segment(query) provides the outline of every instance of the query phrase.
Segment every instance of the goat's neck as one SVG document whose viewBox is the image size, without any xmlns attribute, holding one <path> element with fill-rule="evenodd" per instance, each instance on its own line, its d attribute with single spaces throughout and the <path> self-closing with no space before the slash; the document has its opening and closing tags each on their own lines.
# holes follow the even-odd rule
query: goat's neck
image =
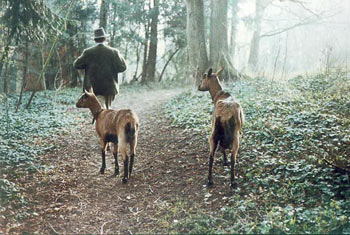
<svg viewBox="0 0 350 235">
<path fill-rule="evenodd" d="M 212 98 L 213 102 L 215 102 L 215 98 L 218 93 L 218 92 L 222 91 L 222 87 L 220 83 L 217 81 L 213 81 L 210 85 L 209 92 Z"/>
<path fill-rule="evenodd" d="M 95 100 L 91 103 L 90 107 L 89 107 L 92 114 L 95 120 L 96 120 L 101 111 L 103 110 L 101 104 L 97 101 L 99 100 Z"/>
</svg>

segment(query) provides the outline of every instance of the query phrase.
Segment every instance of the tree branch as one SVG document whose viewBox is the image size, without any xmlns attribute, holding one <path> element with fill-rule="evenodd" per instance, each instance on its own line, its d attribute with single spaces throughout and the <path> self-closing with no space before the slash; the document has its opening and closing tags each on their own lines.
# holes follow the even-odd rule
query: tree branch
<svg viewBox="0 0 350 235">
<path fill-rule="evenodd" d="M 305 20 L 297 23 L 288 27 L 280 29 L 278 29 L 265 33 L 260 36 L 260 38 L 269 37 L 277 35 L 301 26 L 308 25 L 315 23 L 321 19 L 307 19 Z"/>
<path fill-rule="evenodd" d="M 323 160 L 329 165 L 335 168 L 336 169 L 341 171 L 342 172 L 350 173 L 350 170 L 342 167 L 338 167 L 340 166 L 334 164 L 330 162 L 326 159 L 324 158 Z"/>
</svg>

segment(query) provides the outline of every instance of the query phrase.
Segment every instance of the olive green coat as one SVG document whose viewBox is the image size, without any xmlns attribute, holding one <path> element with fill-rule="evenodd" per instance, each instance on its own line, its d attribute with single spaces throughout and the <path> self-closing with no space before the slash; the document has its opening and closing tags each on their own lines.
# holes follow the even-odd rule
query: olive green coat
<svg viewBox="0 0 350 235">
<path fill-rule="evenodd" d="M 118 78 L 118 73 L 126 71 L 127 65 L 125 60 L 121 57 L 118 50 L 103 44 L 100 44 L 84 50 L 81 56 L 76 59 L 73 64 L 74 68 L 79 69 L 85 69 L 85 76 L 83 85 L 84 89 L 89 90 L 92 85 L 95 95 L 100 95 L 104 96 L 111 95 L 115 95 L 119 93 Z"/>
</svg>

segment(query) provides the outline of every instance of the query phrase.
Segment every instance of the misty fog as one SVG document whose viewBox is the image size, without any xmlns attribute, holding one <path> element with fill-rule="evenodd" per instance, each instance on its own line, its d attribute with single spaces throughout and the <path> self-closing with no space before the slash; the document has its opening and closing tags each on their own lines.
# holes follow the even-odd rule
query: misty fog
<svg viewBox="0 0 350 235">
<path fill-rule="evenodd" d="M 261 35 L 277 33 L 272 36 L 262 37 L 260 41 L 260 56 L 257 71 L 258 74 L 267 74 L 272 75 L 275 69 L 275 77 L 290 77 L 300 74 L 315 73 L 321 71 L 326 66 L 335 66 L 348 64 L 349 59 L 350 35 L 350 1 L 344 0 L 331 1 L 329 0 L 314 0 L 298 1 L 281 0 L 268 2 L 263 16 L 261 28 Z M 252 35 L 255 26 L 253 22 L 255 15 L 255 1 L 241 0 L 238 5 L 239 7 L 238 15 L 239 19 L 236 42 L 236 55 L 234 59 L 234 63 L 239 71 L 248 72 L 247 63 Z"/>
</svg>

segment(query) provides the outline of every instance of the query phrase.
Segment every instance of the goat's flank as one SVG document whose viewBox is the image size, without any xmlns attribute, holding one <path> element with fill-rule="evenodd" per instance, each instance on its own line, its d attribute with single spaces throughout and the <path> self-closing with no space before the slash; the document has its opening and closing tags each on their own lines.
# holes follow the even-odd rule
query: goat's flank
<svg viewBox="0 0 350 235">
<path fill-rule="evenodd" d="M 137 141 L 139 126 L 138 116 L 132 110 L 128 109 L 113 110 L 109 109 L 103 109 L 92 90 L 89 92 L 85 91 L 78 101 L 76 105 L 79 108 L 89 108 L 96 122 L 95 127 L 96 127 L 96 131 L 99 137 L 102 149 L 102 166 L 99 172 L 103 175 L 106 167 L 105 157 L 106 149 L 108 143 L 114 143 L 113 155 L 115 159 L 115 175 L 119 175 L 119 167 L 117 155 L 118 155 L 118 148 L 120 151 L 123 159 L 124 167 L 124 176 L 122 182 L 127 184 L 127 179 L 131 176 L 136 150 Z M 130 165 L 129 162 L 129 157 L 127 154 L 127 147 L 130 146 Z"/>
<path fill-rule="evenodd" d="M 204 74 L 201 83 L 198 88 L 199 91 L 209 91 L 214 104 L 214 108 L 212 116 L 212 131 L 209 138 L 210 150 L 209 161 L 208 184 L 209 186 L 213 185 L 213 181 L 212 170 L 215 152 L 218 146 L 219 146 L 223 154 L 223 159 L 224 165 L 228 165 L 225 149 L 231 149 L 231 187 L 235 187 L 235 180 L 234 176 L 235 172 L 235 165 L 237 158 L 242 128 L 244 121 L 243 109 L 230 93 L 223 91 L 218 77 L 223 70 L 223 68 L 216 73 L 212 73 L 211 67 L 208 72 L 209 73 Z"/>
</svg>

